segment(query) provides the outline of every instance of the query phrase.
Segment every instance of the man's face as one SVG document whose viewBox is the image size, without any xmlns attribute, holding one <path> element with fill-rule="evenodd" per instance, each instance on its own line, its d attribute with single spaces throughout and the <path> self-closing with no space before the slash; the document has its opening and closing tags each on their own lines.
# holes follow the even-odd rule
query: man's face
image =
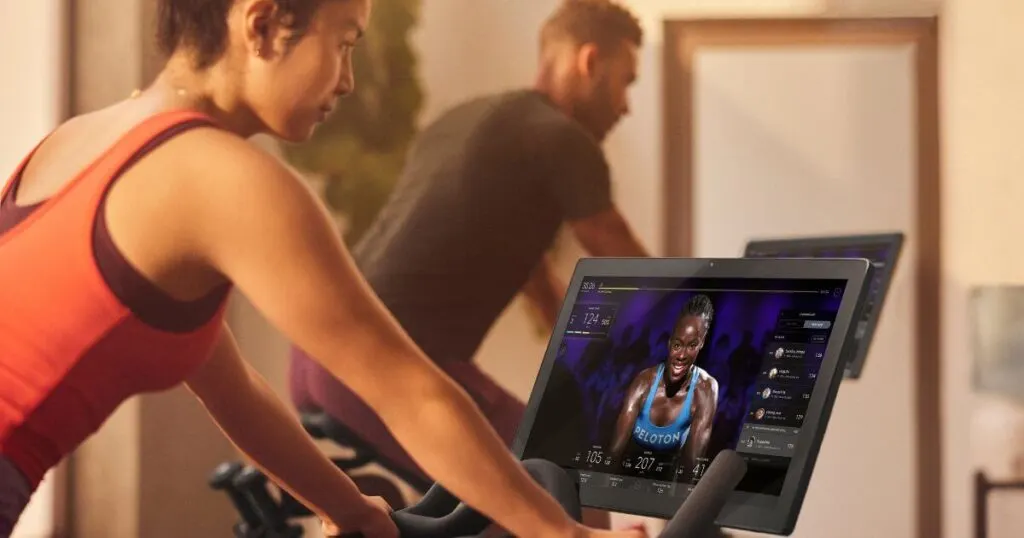
<svg viewBox="0 0 1024 538">
<path fill-rule="evenodd" d="M 666 363 L 666 374 L 670 382 L 677 382 L 681 380 L 695 362 L 702 348 L 706 329 L 704 322 L 701 318 L 694 316 L 685 316 L 679 320 L 669 341 L 669 351 Z"/>
<path fill-rule="evenodd" d="M 589 56 L 580 59 L 588 66 L 582 71 L 575 101 L 574 116 L 580 122 L 599 140 L 603 140 L 621 118 L 629 112 L 628 90 L 638 76 L 637 46 L 625 40 L 616 47 L 609 50 L 584 49 L 580 54 Z"/>
</svg>

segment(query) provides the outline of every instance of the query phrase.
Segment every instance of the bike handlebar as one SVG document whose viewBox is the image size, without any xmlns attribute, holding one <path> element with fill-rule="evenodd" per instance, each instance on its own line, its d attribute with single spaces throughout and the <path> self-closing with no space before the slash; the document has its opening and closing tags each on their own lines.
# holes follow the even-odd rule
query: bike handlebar
<svg viewBox="0 0 1024 538">
<path fill-rule="evenodd" d="M 725 450 L 718 454 L 687 499 L 668 523 L 658 538 L 690 538 L 704 536 L 714 528 L 715 520 L 746 471 L 746 462 L 733 450 Z M 436 483 L 417 504 L 391 514 L 402 538 L 473 538 L 484 532 L 491 522 L 485 517 L 461 502 Z M 522 462 L 527 471 L 550 493 L 569 515 L 577 521 L 582 520 L 582 511 L 575 482 L 561 467 L 547 460 L 531 459 Z M 341 538 L 363 538 L 360 533 L 341 534 Z"/>
</svg>

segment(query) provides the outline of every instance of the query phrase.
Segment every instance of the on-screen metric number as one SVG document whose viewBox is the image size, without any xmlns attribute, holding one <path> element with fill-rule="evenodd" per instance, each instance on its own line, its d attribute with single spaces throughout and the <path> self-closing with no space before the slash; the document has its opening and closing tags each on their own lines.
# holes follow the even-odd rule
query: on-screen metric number
<svg viewBox="0 0 1024 538">
<path fill-rule="evenodd" d="M 707 468 L 709 463 L 709 458 L 697 458 L 696 462 L 691 472 L 691 480 L 695 483 L 700 480 Z"/>
<path fill-rule="evenodd" d="M 640 455 L 628 458 L 623 462 L 623 468 L 632 470 L 636 476 L 648 476 L 652 474 L 660 474 L 666 469 L 666 463 L 662 461 L 652 454 L 645 453 Z"/>
<path fill-rule="evenodd" d="M 655 463 L 655 458 L 651 456 L 641 456 L 635 461 L 634 468 L 639 471 L 648 471 L 652 469 Z"/>
<path fill-rule="evenodd" d="M 594 337 L 606 336 L 615 319 L 617 306 L 613 304 L 583 304 L 577 306 L 570 315 L 566 329 L 567 335 L 577 335 Z"/>
<path fill-rule="evenodd" d="M 611 456 L 605 451 L 603 447 L 597 446 L 593 446 L 585 451 L 577 453 L 573 461 L 578 464 L 583 464 L 588 468 L 595 469 L 593 468 L 611 467 Z"/>
</svg>

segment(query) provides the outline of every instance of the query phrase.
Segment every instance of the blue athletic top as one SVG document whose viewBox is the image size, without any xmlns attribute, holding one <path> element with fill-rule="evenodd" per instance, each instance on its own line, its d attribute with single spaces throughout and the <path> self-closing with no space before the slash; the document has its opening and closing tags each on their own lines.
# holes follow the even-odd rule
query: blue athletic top
<svg viewBox="0 0 1024 538">
<path fill-rule="evenodd" d="M 659 452 L 678 450 L 686 442 L 692 421 L 691 410 L 693 397 L 696 385 L 702 369 L 694 365 L 689 390 L 682 408 L 674 422 L 666 426 L 658 426 L 652 423 L 650 415 L 652 405 L 662 378 L 664 369 L 664 362 L 658 366 L 655 379 L 647 398 L 644 406 L 641 410 L 634 425 L 633 438 L 638 445 L 652 451 Z"/>
</svg>

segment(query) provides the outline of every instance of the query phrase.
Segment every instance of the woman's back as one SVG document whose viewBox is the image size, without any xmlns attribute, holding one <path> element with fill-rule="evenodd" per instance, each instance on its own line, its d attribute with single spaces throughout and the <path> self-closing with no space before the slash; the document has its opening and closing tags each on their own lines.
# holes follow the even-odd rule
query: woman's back
<svg viewBox="0 0 1024 538">
<path fill-rule="evenodd" d="M 72 121 L 55 131 L 13 174 L 0 197 L 0 299 L 6 311 L 0 320 L 0 402 L 0 450 L 20 468 L 34 488 L 47 470 L 94 431 L 124 399 L 138 393 L 175 387 L 203 361 L 218 334 L 228 287 L 224 282 L 195 299 L 175 297 L 173 288 L 160 280 L 152 261 L 125 236 L 158 235 L 151 220 L 119 206 L 137 206 L 161 179 L 153 160 L 168 162 L 175 152 L 173 146 L 164 154 L 156 150 L 181 133 L 212 126 L 209 119 L 190 111 L 158 112 L 124 128 L 120 125 L 132 108 L 123 106 Z M 173 167 L 163 167 L 164 174 L 173 173 Z M 120 231 L 135 228 L 131 235 Z"/>
</svg>

